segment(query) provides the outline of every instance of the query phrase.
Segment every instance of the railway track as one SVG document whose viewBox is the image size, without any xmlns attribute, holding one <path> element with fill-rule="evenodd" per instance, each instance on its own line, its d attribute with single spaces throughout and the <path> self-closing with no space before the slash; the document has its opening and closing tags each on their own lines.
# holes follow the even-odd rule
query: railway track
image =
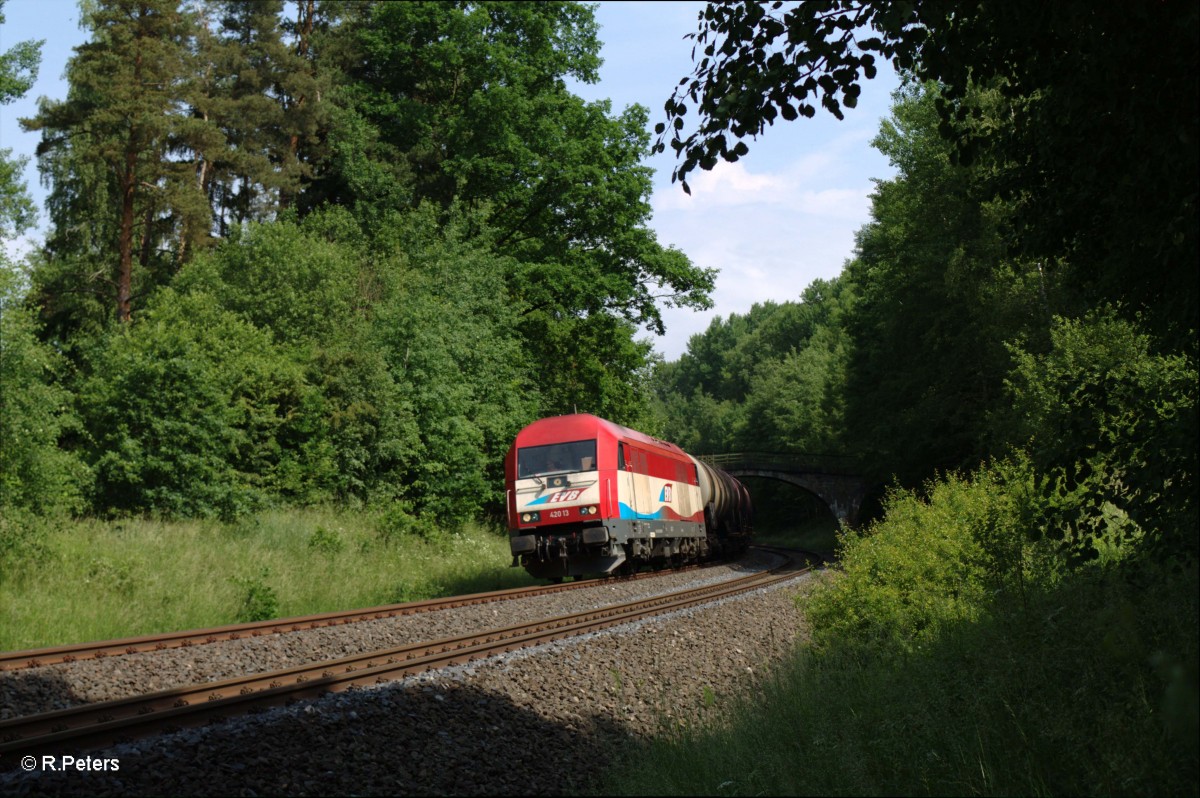
<svg viewBox="0 0 1200 798">
<path fill-rule="evenodd" d="M 507 601 L 595 586 L 601 580 L 582 580 L 562 584 L 533 586 L 335 612 L 109 640 L 0 653 L 0 672 L 41 667 L 49 665 L 215 643 L 225 641 L 302 631 L 340 625 L 501 601 Z M 610 582 L 635 580 L 655 577 L 658 572 L 645 572 L 628 576 L 611 578 Z M 678 569 L 676 573 L 706 566 L 693 565 Z"/>
<path fill-rule="evenodd" d="M 684 609 L 791 579 L 809 568 L 787 558 L 778 568 L 718 583 L 588 611 L 475 633 L 262 673 L 7 720 L 0 723 L 0 754 L 10 763 L 9 754 L 49 753 L 67 748 L 78 751 L 138 738 L 160 731 L 199 725 L 357 686 L 370 686 L 439 668 L 469 662 L 566 637 L 583 634 L 654 615 Z"/>
</svg>

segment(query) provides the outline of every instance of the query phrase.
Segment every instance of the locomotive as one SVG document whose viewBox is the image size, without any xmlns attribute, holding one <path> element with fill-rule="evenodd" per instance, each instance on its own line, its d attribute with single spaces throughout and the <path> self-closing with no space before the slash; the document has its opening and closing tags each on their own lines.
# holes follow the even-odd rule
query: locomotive
<svg viewBox="0 0 1200 798">
<path fill-rule="evenodd" d="M 532 576 L 559 582 L 565 576 L 628 574 L 644 566 L 659 568 L 719 556 L 733 556 L 744 551 L 752 536 L 752 510 L 747 489 L 733 477 L 694 458 L 675 445 L 590 414 L 573 414 L 538 420 L 519 432 L 505 459 L 508 520 L 513 566 L 523 565 Z"/>
</svg>

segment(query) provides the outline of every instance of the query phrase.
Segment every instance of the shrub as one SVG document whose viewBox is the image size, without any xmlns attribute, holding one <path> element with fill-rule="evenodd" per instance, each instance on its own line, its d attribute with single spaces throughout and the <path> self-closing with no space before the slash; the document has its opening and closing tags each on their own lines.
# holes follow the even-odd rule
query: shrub
<svg viewBox="0 0 1200 798">
<path fill-rule="evenodd" d="M 1151 547 L 1176 556 L 1197 557 L 1197 494 L 1198 377 L 1195 359 L 1185 354 L 1166 355 L 1154 353 L 1151 339 L 1109 307 L 1076 319 L 1055 319 L 1050 352 L 1037 355 L 1012 346 L 1015 368 L 1007 386 L 1013 398 L 1014 439 L 1029 448 L 1032 468 L 1039 476 L 1037 489 L 1045 501 L 1043 530 L 1084 560 L 1096 557 L 1117 538 L 1135 538 L 1145 534 Z"/>
<path fill-rule="evenodd" d="M 1004 491 L 993 478 L 983 477 L 970 481 L 954 475 L 928 486 L 928 500 L 911 491 L 895 490 L 887 500 L 886 518 L 862 531 L 848 531 L 839 543 L 843 574 L 807 604 L 817 646 L 834 642 L 868 655 L 914 651 L 931 643 L 947 625 L 979 618 L 988 586 L 988 552 L 981 540 L 981 531 L 994 528 L 1005 503 Z"/>
<path fill-rule="evenodd" d="M 181 296 L 168 288 L 156 296 L 155 304 L 123 329 L 111 334 L 92 359 L 92 376 L 84 385 L 79 399 L 94 443 L 90 457 L 96 474 L 95 503 L 100 510 L 150 512 L 179 517 L 235 517 L 260 505 L 277 484 L 290 453 L 282 451 L 279 438 L 303 417 L 304 397 L 310 391 L 297 368 L 272 343 L 269 336 L 220 308 L 204 293 Z"/>
<path fill-rule="evenodd" d="M 278 596 L 266 581 L 270 574 L 268 569 L 264 567 L 256 577 L 235 577 L 231 580 L 244 591 L 236 617 L 239 622 L 250 622 L 268 620 L 278 617 L 280 613 Z"/>
<path fill-rule="evenodd" d="M 35 318 L 21 305 L 19 277 L 0 252 L 0 513 L 7 508 L 22 508 L 45 512 L 57 509 L 74 510 L 80 506 L 88 475 L 82 463 L 74 454 L 59 448 L 60 437 L 78 427 L 68 392 L 57 384 L 56 377 L 64 365 L 63 359 L 51 348 L 37 341 Z"/>
<path fill-rule="evenodd" d="M 28 570 L 28 566 L 45 558 L 49 551 L 48 541 L 50 521 L 29 511 L 11 507 L 0 509 L 0 581 L 15 576 Z"/>
<path fill-rule="evenodd" d="M 377 515 L 376 525 L 377 535 L 386 544 L 394 543 L 407 536 L 414 536 L 430 543 L 439 540 L 445 535 L 436 521 L 426 515 L 417 513 L 408 501 L 394 501 Z"/>
<path fill-rule="evenodd" d="M 342 536 L 336 531 L 329 530 L 320 525 L 309 538 L 307 544 L 309 549 L 326 554 L 336 554 L 344 550 L 346 544 Z"/>
</svg>

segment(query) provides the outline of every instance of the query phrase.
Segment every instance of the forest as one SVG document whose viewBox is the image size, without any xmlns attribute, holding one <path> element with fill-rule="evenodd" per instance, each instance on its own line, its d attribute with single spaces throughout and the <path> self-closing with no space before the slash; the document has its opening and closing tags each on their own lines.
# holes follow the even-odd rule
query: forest
<svg viewBox="0 0 1200 798">
<path fill-rule="evenodd" d="M 46 245 L 21 264 L 4 264 L 3 502 L 9 509 L 230 518 L 273 504 L 405 502 L 412 512 L 452 524 L 497 510 L 502 457 L 517 430 L 538 417 L 580 409 L 636 424 L 645 411 L 650 347 L 634 335 L 640 324 L 659 329 L 661 301 L 704 308 L 714 277 L 658 242 L 649 227 L 648 113 L 585 102 L 565 89 L 566 76 L 595 82 L 599 44 L 591 10 L 572 3 L 456 4 L 154 1 L 89 5 L 91 39 L 69 59 L 67 99 L 44 102 L 23 127 L 41 133 L 37 164 L 49 187 Z M 10 237 L 28 226 L 34 208 L 7 160 L 3 230 Z M 5 98 L 22 92 L 37 58 L 27 42 L 5 56 Z"/>
<path fill-rule="evenodd" d="M 1100 630 L 1113 613 L 1141 620 L 1121 643 L 1137 655 L 1098 675 L 1059 673 L 1047 681 L 1094 707 L 1123 679 L 1147 685 L 1149 709 L 1129 708 L 1150 735 L 1144 780 L 1127 791 L 1110 771 L 1016 786 L 1016 791 L 1195 792 L 1197 487 L 1200 299 L 1197 241 L 1197 4 L 1183 2 L 1096 4 L 1082 0 L 960 7 L 886 0 L 709 3 L 693 37 L 695 69 L 658 110 L 582 101 L 564 80 L 597 81 L 599 32 L 590 6 L 565 2 L 375 2 L 196 0 L 99 0 L 85 5 L 90 38 L 67 63 L 68 94 L 21 123 L 41 135 L 37 165 L 48 188 L 46 242 L 18 263 L 0 253 L 0 553 L 10 564 L 30 556 L 43 518 L 240 519 L 270 507 L 399 508 L 405 517 L 447 526 L 501 517 L 503 456 L 517 430 L 537 417 L 584 410 L 663 437 L 694 453 L 748 450 L 848 455 L 877 489 L 870 522 L 840 537 L 846 574 L 840 594 L 813 604 L 816 648 L 861 662 L 912 654 L 952 624 L 1021 608 L 1028 620 L 1083 583 L 1096 604 L 1072 608 L 1079 628 Z M 798 296 L 718 319 L 673 363 L 656 358 L 639 328 L 661 331 L 662 304 L 707 308 L 715 275 L 657 241 L 650 225 L 648 152 L 674 150 L 681 191 L 692 173 L 741 158 L 776 125 L 847 114 L 883 59 L 894 64 L 904 80 L 873 144 L 897 169 L 875 185 L 871 214 L 839 276 L 807 285 Z M 36 211 L 9 151 L 0 151 L 0 235 L 9 240 L 30 228 Z M 27 92 L 38 65 L 37 42 L 21 42 L 0 53 L 0 105 Z M 958 543 L 962 562 L 919 560 L 939 529 Z"/>
</svg>

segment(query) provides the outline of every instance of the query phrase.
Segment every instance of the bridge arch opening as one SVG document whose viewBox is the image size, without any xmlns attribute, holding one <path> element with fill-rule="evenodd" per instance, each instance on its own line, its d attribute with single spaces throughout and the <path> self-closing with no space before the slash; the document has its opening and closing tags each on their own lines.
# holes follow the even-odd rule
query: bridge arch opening
<svg viewBox="0 0 1200 798">
<path fill-rule="evenodd" d="M 836 536 L 840 526 L 837 518 L 827 502 L 815 493 L 789 480 L 762 476 L 738 476 L 750 493 L 754 514 L 755 539 L 760 542 L 813 550 L 832 556 L 836 547 Z"/>
</svg>

